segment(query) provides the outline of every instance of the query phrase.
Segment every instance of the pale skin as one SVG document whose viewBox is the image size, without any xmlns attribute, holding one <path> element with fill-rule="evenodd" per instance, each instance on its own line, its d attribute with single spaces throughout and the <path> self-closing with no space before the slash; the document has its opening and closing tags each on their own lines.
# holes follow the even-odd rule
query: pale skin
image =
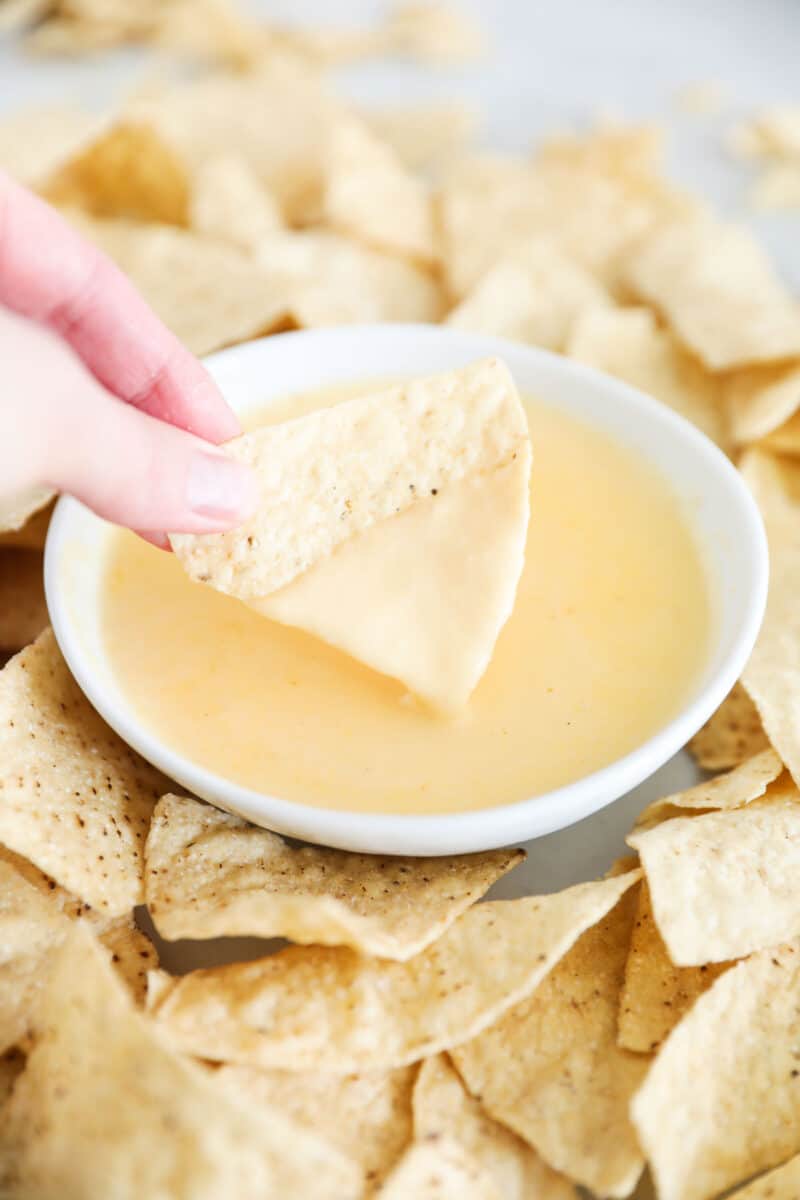
<svg viewBox="0 0 800 1200">
<path fill-rule="evenodd" d="M 201 363 L 170 333 L 114 264 L 68 226 L 51 207 L 0 172 L 0 504 L 36 486 L 71 493 L 104 518 L 136 530 L 158 545 L 166 545 L 165 532 L 214 532 L 233 526 L 249 514 L 255 502 L 255 486 L 249 470 L 225 457 L 218 445 L 240 432 L 238 421 Z"/>
</svg>

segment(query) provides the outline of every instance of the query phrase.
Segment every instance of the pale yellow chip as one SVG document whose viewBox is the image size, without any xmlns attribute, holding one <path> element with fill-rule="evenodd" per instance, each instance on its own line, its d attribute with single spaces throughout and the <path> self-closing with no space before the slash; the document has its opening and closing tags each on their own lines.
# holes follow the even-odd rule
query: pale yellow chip
<svg viewBox="0 0 800 1200">
<path fill-rule="evenodd" d="M 288 314 L 285 294 L 278 282 L 244 252 L 214 239 L 169 226 L 145 225 L 116 220 L 72 216 L 80 232 L 91 239 L 121 267 L 161 319 L 197 356 L 274 331 L 286 325 Z"/>
<path fill-rule="evenodd" d="M 723 448 L 728 444 L 726 413 L 720 383 L 685 351 L 669 331 L 658 327 L 653 312 L 640 307 L 591 311 L 578 316 L 567 345 L 568 356 L 613 375 L 655 397 L 687 419 Z"/>
<path fill-rule="evenodd" d="M 143 899 L 144 842 L 155 799 L 168 788 L 166 779 L 121 741 L 89 705 L 63 661 L 51 631 L 47 629 L 34 644 L 12 659 L 0 674 L 0 842 L 24 856 L 74 894 L 110 916 L 123 915 Z"/>
<path fill-rule="evenodd" d="M 756 708 L 741 683 L 737 682 L 727 698 L 689 743 L 688 748 L 701 768 L 712 771 L 723 770 L 734 767 L 769 747 L 769 742 L 764 731 Z"/>
<path fill-rule="evenodd" d="M 0 505 L 0 534 L 7 533 L 14 533 L 23 529 L 27 523 L 49 504 L 53 497 L 54 492 L 34 486 L 23 493 L 5 497 Z"/>
<path fill-rule="evenodd" d="M 735 1200 L 796 1200 L 800 1190 L 800 1155 L 797 1155 L 781 1166 L 759 1177 L 755 1181 L 733 1193 Z"/>
<path fill-rule="evenodd" d="M 800 355 L 800 309 L 774 271 L 763 249 L 746 228 L 709 219 L 672 224 L 654 232 L 630 256 L 625 277 L 638 295 L 661 311 L 679 338 L 712 372 L 757 363 L 788 359 Z"/>
<path fill-rule="evenodd" d="M 759 506 L 767 531 L 770 555 L 770 582 L 765 619 L 743 677 L 743 682 L 759 713 L 766 735 L 796 780 L 800 782 L 800 605 L 796 602 L 800 591 L 800 540 L 797 533 L 800 516 L 800 464 L 793 460 L 777 461 L 761 451 L 749 451 L 742 462 L 741 468 Z"/>
<path fill-rule="evenodd" d="M 146 847 L 145 895 L 149 911 L 161 935 L 170 939 L 233 936 L 286 937 L 296 942 L 350 946 L 356 950 L 398 960 L 409 959 L 436 939 L 505 872 L 524 858 L 523 850 L 497 850 L 480 854 L 434 858 L 395 858 L 353 854 L 316 847 L 293 848 L 278 836 L 198 801 L 168 794 L 155 808 Z"/>
<path fill-rule="evenodd" d="M 21 183 L 30 186 L 37 186 L 66 162 L 83 151 L 95 138 L 103 127 L 104 121 L 93 114 L 65 106 L 21 110 L 0 120 L 0 167 Z"/>
<path fill-rule="evenodd" d="M 636 832 L 646 829 L 672 817 L 692 815 L 692 811 L 722 810 L 741 807 L 764 795 L 769 785 L 776 780 L 783 770 L 783 764 L 773 749 L 767 748 L 745 760 L 730 772 L 702 782 L 682 792 L 672 794 L 651 803 L 638 816 L 636 822 Z"/>
<path fill-rule="evenodd" d="M 363 1169 L 367 1196 L 373 1196 L 412 1140 L 412 1092 L 417 1072 L 416 1066 L 356 1075 L 326 1075 L 316 1071 L 271 1071 L 229 1065 L 218 1070 L 214 1077 L 249 1106 L 280 1111 L 285 1117 L 314 1132 Z"/>
<path fill-rule="evenodd" d="M 16 1085 L 0 1131 L 0 1188 L 9 1200 L 25 1197 L 103 1196 L 113 1184 L 114 1195 L 149 1197 L 175 1195 L 175 1186 L 197 1200 L 234 1196 L 242 1200 L 311 1195 L 338 1200 L 361 1196 L 360 1170 L 311 1131 L 303 1129 L 277 1111 L 260 1111 L 226 1093 L 198 1066 L 173 1053 L 131 1003 L 111 972 L 105 956 L 83 930 L 76 930 L 58 953 L 42 1004 L 44 1031 Z"/>
<path fill-rule="evenodd" d="M 117 217 L 140 221 L 179 225 L 189 224 L 189 179 L 183 162 L 149 125 L 121 122 L 114 125 L 65 163 L 43 183 L 43 191 L 47 199 L 60 206 L 80 208 L 97 217 Z"/>
<path fill-rule="evenodd" d="M 411 1146 L 378 1194 L 378 1200 L 450 1200 L 456 1196 L 460 1200 L 503 1200 L 503 1195 L 490 1175 L 467 1155 L 459 1143 L 448 1137 L 416 1142 Z"/>
<path fill-rule="evenodd" d="M 780 428 L 800 410 L 800 366 L 791 365 L 775 367 L 755 367 L 735 372 L 726 384 L 726 398 L 729 408 L 732 435 L 737 444 L 743 445 L 763 438 Z"/>
<path fill-rule="evenodd" d="M 425 170 L 440 167 L 443 162 L 464 150 L 474 137 L 480 124 L 477 115 L 465 102 L 454 101 L 400 108 L 362 110 L 359 115 L 366 125 L 382 140 L 391 146 L 401 161 L 411 170 Z"/>
<path fill-rule="evenodd" d="M 499 1021 L 475 1039 L 453 1050 L 454 1061 L 473 1094 L 480 1096 L 488 1111 L 532 1145 L 551 1166 L 601 1196 L 624 1197 L 632 1191 L 645 1163 L 627 1113 L 630 1100 L 647 1071 L 648 1060 L 621 1048 L 617 1042 L 617 1015 L 636 904 L 636 892 L 630 890 L 601 922 L 588 930 L 531 996 L 504 1013 Z M 622 883 L 639 880 L 639 871 L 609 882 Z"/>
<path fill-rule="evenodd" d="M 243 157 L 232 154 L 225 154 L 207 160 L 196 169 L 191 181 L 191 193 L 189 205 L 189 224 L 197 233 L 227 241 L 245 250 L 254 248 L 284 225 L 280 209 L 274 197 L 261 182 Z"/>
<path fill-rule="evenodd" d="M 739 124 L 732 132 L 733 147 L 744 157 L 759 157 L 786 160 L 800 159 L 800 106 L 789 104 L 768 107 L 750 120 Z"/>
<path fill-rule="evenodd" d="M 8 652 L 15 653 L 37 637 L 48 623 L 48 616 L 44 593 L 42 554 L 35 550 L 0 547 L 0 648 Z"/>
<path fill-rule="evenodd" d="M 800 1099 L 800 1072 L 796 1055 L 800 1033 L 800 1011 L 797 1000 L 800 983 L 800 944 L 764 951 L 729 969 L 702 995 L 666 1040 L 632 1106 L 632 1116 L 661 1200 L 708 1200 L 800 1150 L 800 1130 L 796 1116 Z"/>
<path fill-rule="evenodd" d="M 795 882 L 800 864 L 800 793 L 787 774 L 768 787 L 765 795 L 741 807 L 668 820 L 652 828 L 629 835 L 628 842 L 638 851 L 649 886 L 655 919 L 673 963 L 684 967 L 737 958 L 800 935 L 800 903 Z"/>
<path fill-rule="evenodd" d="M 435 262 L 438 251 L 432 203 L 428 185 L 406 167 L 389 145 L 384 143 L 359 121 L 341 124 L 334 130 L 327 150 L 322 218 L 331 227 L 379 249 L 428 264 Z"/>
<path fill-rule="evenodd" d="M 487 272 L 448 316 L 444 324 L 457 328 L 504 337 L 559 351 L 564 350 L 575 321 L 586 310 L 600 309 L 612 303 L 608 293 L 589 272 L 566 256 L 551 239 L 537 238 L 519 245 L 516 251 Z"/>
<path fill-rule="evenodd" d="M 184 1051 L 216 1060 L 296 1070 L 311 1069 L 341 1073 L 397 1067 L 426 1057 L 475 1036 L 508 1008 L 531 992 L 586 928 L 596 922 L 640 876 L 636 871 L 624 877 L 584 884 L 554 895 L 480 904 L 467 911 L 437 941 L 406 963 L 369 958 L 344 948 L 293 947 L 258 961 L 196 971 L 177 980 L 155 1009 L 165 1033 Z"/>
<path fill-rule="evenodd" d="M 730 964 L 724 963 L 709 964 L 698 967 L 677 967 L 673 964 L 655 923 L 647 884 L 643 883 L 639 888 L 638 903 L 628 955 L 618 1017 L 618 1043 L 627 1050 L 648 1054 L 656 1050 L 697 999 Z"/>
<path fill-rule="evenodd" d="M 19 28 L 40 19 L 45 15 L 51 4 L 51 0 L 4 0 L 0 13 L 0 31 L 5 32 Z"/>
<path fill-rule="evenodd" d="M 458 1143 L 470 1159 L 492 1178 L 504 1200 L 576 1200 L 576 1190 L 568 1180 L 548 1167 L 530 1146 L 509 1129 L 492 1119 L 478 1100 L 469 1094 L 448 1056 L 442 1053 L 421 1064 L 413 1095 L 414 1133 L 418 1141 L 446 1138 Z"/>
<path fill-rule="evenodd" d="M 448 63 L 469 61 L 481 56 L 486 51 L 486 42 L 482 31 L 461 7 L 438 0 L 397 0 L 390 12 L 386 27 L 387 50 L 425 61 Z"/>
</svg>

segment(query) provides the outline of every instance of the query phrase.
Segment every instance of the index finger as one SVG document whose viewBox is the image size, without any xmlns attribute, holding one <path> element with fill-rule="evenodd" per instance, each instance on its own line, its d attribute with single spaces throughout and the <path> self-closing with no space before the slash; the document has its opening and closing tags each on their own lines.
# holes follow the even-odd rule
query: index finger
<svg viewBox="0 0 800 1200">
<path fill-rule="evenodd" d="M 0 303 L 25 316 L 49 325 L 68 341 L 99 381 L 117 396 L 149 414 L 217 443 L 240 433 L 239 422 L 202 365 L 160 321 L 135 288 L 115 264 L 68 225 L 53 208 L 0 172 Z"/>
</svg>

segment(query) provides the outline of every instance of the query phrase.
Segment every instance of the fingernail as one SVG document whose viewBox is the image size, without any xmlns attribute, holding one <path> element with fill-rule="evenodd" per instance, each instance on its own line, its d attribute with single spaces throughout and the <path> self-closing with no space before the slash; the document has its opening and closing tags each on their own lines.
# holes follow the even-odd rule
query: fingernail
<svg viewBox="0 0 800 1200">
<path fill-rule="evenodd" d="M 187 501 L 193 512 L 201 516 L 219 519 L 245 519 L 253 510 L 256 503 L 256 487 L 252 471 L 249 467 L 220 455 L 196 453 L 191 460 L 187 478 Z"/>
</svg>

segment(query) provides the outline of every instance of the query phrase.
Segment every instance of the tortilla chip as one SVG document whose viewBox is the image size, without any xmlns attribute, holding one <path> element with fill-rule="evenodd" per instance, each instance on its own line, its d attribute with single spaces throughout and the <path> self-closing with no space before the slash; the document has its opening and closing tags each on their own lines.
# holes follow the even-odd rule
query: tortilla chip
<svg viewBox="0 0 800 1200">
<path fill-rule="evenodd" d="M 797 463 L 783 460 L 782 464 L 760 451 L 750 450 L 742 461 L 741 469 L 757 500 L 767 531 L 770 556 L 770 584 L 765 619 L 742 680 L 759 713 L 767 737 L 795 778 L 800 782 L 800 605 L 796 602 L 800 591 L 800 539 L 797 532 L 800 519 L 800 468 Z"/>
<path fill-rule="evenodd" d="M 14 530 L 0 530 L 0 547 L 13 547 L 18 549 L 43 550 L 44 548 L 52 512 L 52 505 L 46 505 L 27 518 L 22 526 Z"/>
<path fill-rule="evenodd" d="M 721 81 L 712 79 L 693 81 L 685 84 L 676 92 L 674 99 L 677 106 L 682 112 L 695 116 L 713 116 L 720 112 L 726 102 L 726 90 Z"/>
<path fill-rule="evenodd" d="M 323 207 L 324 220 L 332 227 L 380 250 L 405 256 L 423 263 L 433 263 L 438 255 L 430 194 L 426 183 L 407 169 L 391 148 L 383 143 L 359 122 L 353 121 L 335 128 L 327 153 Z"/>
<path fill-rule="evenodd" d="M 625 277 L 638 295 L 661 311 L 681 341 L 711 370 L 715 371 L 791 358 L 800 354 L 800 308 L 777 277 L 763 249 L 745 228 L 710 220 L 676 223 L 654 232 L 631 255 Z"/>
<path fill-rule="evenodd" d="M 46 630 L 37 641 L 10 661 L 0 674 L 0 841 L 27 858 L 70 891 L 109 916 L 122 916 L 143 899 L 143 848 L 154 800 L 168 788 L 166 779 L 125 745 L 92 709 L 67 669 L 50 630 Z"/>
<path fill-rule="evenodd" d="M 731 772 L 704 781 L 680 793 L 673 794 L 653 802 L 640 813 L 636 821 L 636 832 L 652 827 L 667 819 L 677 816 L 691 815 L 691 810 L 702 812 L 739 808 L 764 795 L 769 785 L 776 780 L 783 770 L 783 764 L 774 750 L 768 748 L 741 763 Z"/>
<path fill-rule="evenodd" d="M 24 1069 L 26 1059 L 24 1053 L 19 1048 L 15 1047 L 0 1055 L 0 1116 L 2 1116 L 3 1108 L 10 1096 L 17 1079 Z"/>
<path fill-rule="evenodd" d="M 0 649 L 15 653 L 34 639 L 48 623 L 48 614 L 44 593 L 42 556 L 40 551 L 0 547 Z"/>
<path fill-rule="evenodd" d="M 360 1174 L 355 1166 L 311 1133 L 288 1121 L 281 1113 L 257 1111 L 223 1092 L 201 1068 L 175 1055 L 159 1039 L 145 1018 L 135 1011 L 110 970 L 105 957 L 83 931 L 76 931 L 58 954 L 43 1000 L 44 1033 L 31 1053 L 5 1113 L 0 1135 L 0 1181 L 8 1198 L 107 1195 L 110 1179 L 118 1196 L 170 1195 L 178 1179 L 185 1195 L 253 1197 L 314 1195 L 340 1199 L 360 1196 Z"/>
<path fill-rule="evenodd" d="M 368 1195 L 373 1195 L 397 1162 L 412 1138 L 412 1093 L 417 1067 L 404 1067 L 394 1071 L 333 1076 L 314 1071 L 265 1071 L 242 1067 L 221 1067 L 214 1078 L 235 1092 L 241 1100 L 256 1110 L 261 1106 L 278 1111 L 301 1127 L 310 1129 L 362 1168 Z"/>
<path fill-rule="evenodd" d="M 442 298 L 439 284 L 429 273 L 410 261 L 381 253 L 333 232 L 315 230 L 307 232 L 274 234 L 259 245 L 256 258 L 274 280 L 294 321 L 303 328 L 384 321 L 433 322 L 439 320 L 442 313 Z"/>
<path fill-rule="evenodd" d="M 66 162 L 82 152 L 98 135 L 104 123 L 97 115 L 64 106 L 27 109 L 4 117 L 0 122 L 0 167 L 21 183 L 32 187 L 38 185 Z"/>
<path fill-rule="evenodd" d="M 698 967 L 677 967 L 673 964 L 655 923 L 647 884 L 643 882 L 639 890 L 638 903 L 628 955 L 618 1017 L 618 1044 L 626 1049 L 642 1053 L 650 1053 L 657 1049 L 702 993 L 731 965 L 727 963 L 709 964 Z"/>
<path fill-rule="evenodd" d="M 726 417 L 719 382 L 706 372 L 698 362 L 685 352 L 669 331 L 658 327 L 653 313 L 646 309 L 627 308 L 601 310 L 579 314 L 567 346 L 569 356 L 615 376 L 661 401 L 694 424 L 711 439 L 724 448 L 728 442 Z"/>
<path fill-rule="evenodd" d="M 4 0 L 0 13 L 0 31 L 4 33 L 32 23 L 44 16 L 50 6 L 51 0 Z"/>
<path fill-rule="evenodd" d="M 749 121 L 739 124 L 732 132 L 733 149 L 738 149 L 740 156 L 749 158 L 760 157 L 787 160 L 800 159 L 800 109 L 797 105 L 785 104 L 770 107 L 762 111 Z"/>
<path fill-rule="evenodd" d="M 189 182 L 183 162 L 149 125 L 122 122 L 113 126 L 79 153 L 68 160 L 43 186 L 46 199 L 61 206 L 80 208 L 97 217 L 115 217 L 177 225 L 187 225 L 189 210 Z"/>
<path fill-rule="evenodd" d="M 737 682 L 723 703 L 688 744 L 688 748 L 701 768 L 708 770 L 723 770 L 737 766 L 754 755 L 769 747 L 769 742 L 764 731 L 756 708 L 741 683 Z"/>
<path fill-rule="evenodd" d="M 479 904 L 467 911 L 437 941 L 406 963 L 369 958 L 344 948 L 292 947 L 258 961 L 196 971 L 179 979 L 155 1010 L 165 1033 L 184 1051 L 211 1059 L 295 1070 L 312 1069 L 341 1073 L 398 1067 L 421 1059 L 473 1037 L 534 988 L 587 927 L 597 921 L 639 877 L 635 871 L 626 877 L 580 885 L 555 895 Z"/>
<path fill-rule="evenodd" d="M 800 897 L 795 884 L 800 863 L 800 793 L 787 774 L 767 788 L 766 794 L 739 808 L 676 818 L 629 836 L 628 841 L 639 853 L 650 890 L 656 923 L 673 962 L 680 966 L 691 966 L 737 958 L 800 935 Z"/>
<path fill-rule="evenodd" d="M 745 1187 L 733 1193 L 735 1200 L 795 1200 L 800 1192 L 800 1154 L 783 1165 L 763 1175 Z"/>
<path fill-rule="evenodd" d="M 605 118 L 596 121 L 587 133 L 562 133 L 546 136 L 537 147 L 536 162 L 561 164 L 625 177 L 652 176 L 663 171 L 665 135 L 663 127 L 647 123 L 629 125 Z"/>
<path fill-rule="evenodd" d="M 461 8 L 436 0 L 403 0 L 394 4 L 385 28 L 388 48 L 396 53 L 429 62 L 456 63 L 471 61 L 485 54 L 486 44 L 482 31 Z"/>
<path fill-rule="evenodd" d="M 226 154 L 206 161 L 198 167 L 192 179 L 189 212 L 189 225 L 199 234 L 230 242 L 244 250 L 254 249 L 266 238 L 283 227 L 283 219 L 278 204 L 251 169 L 245 159 L 234 154 Z"/>
<path fill-rule="evenodd" d="M 469 1158 L 492 1178 L 504 1200 L 528 1200 L 531 1196 L 541 1200 L 576 1200 L 575 1188 L 569 1181 L 549 1168 L 523 1140 L 491 1118 L 479 1102 L 467 1092 L 461 1079 L 447 1055 L 441 1054 L 422 1063 L 413 1094 L 414 1130 L 417 1141 L 448 1139 L 459 1144 Z"/>
<path fill-rule="evenodd" d="M 632 1105 L 632 1117 L 662 1200 L 705 1200 L 800 1150 L 800 1075 L 797 1058 L 800 1035 L 800 1010 L 797 1000 L 800 983 L 800 945 L 796 943 L 759 953 L 726 971 L 695 1004 L 665 1042 Z"/>
<path fill-rule="evenodd" d="M 74 219 L 80 232 L 89 237 L 122 268 L 162 320 L 194 354 L 200 355 L 274 331 L 285 324 L 288 316 L 285 295 L 266 271 L 237 248 L 172 226 L 143 225 L 114 220 L 84 218 Z"/>
<path fill-rule="evenodd" d="M 353 854 L 310 846 L 295 849 L 278 836 L 195 800 L 169 795 L 160 800 L 154 812 L 146 846 L 145 892 L 147 905 L 160 934 L 168 939 L 231 936 L 286 937 L 296 942 L 349 946 L 364 953 L 405 961 L 434 941 L 507 870 L 521 862 L 525 852 L 498 850 L 481 854 L 435 858 L 392 858 Z"/>
<path fill-rule="evenodd" d="M 448 316 L 445 322 L 449 326 L 508 338 L 560 351 L 564 349 L 575 321 L 585 309 L 601 308 L 612 303 L 608 293 L 586 270 L 571 260 L 550 240 L 539 238 L 519 246 L 516 253 L 491 268 Z"/>
<path fill-rule="evenodd" d="M 766 437 L 761 444 L 763 448 L 778 453 L 800 456 L 800 411 L 797 411 L 788 421 Z"/>
<path fill-rule="evenodd" d="M 364 110 L 359 114 L 362 120 L 383 142 L 388 143 L 409 170 L 428 170 L 441 165 L 442 161 L 463 150 L 476 134 L 479 122 L 476 112 L 461 100 L 396 109 Z"/>
<path fill-rule="evenodd" d="M 645 1163 L 628 1116 L 629 1101 L 647 1071 L 648 1061 L 621 1048 L 617 1043 L 617 1016 L 636 905 L 636 891 L 629 891 L 600 923 L 588 929 L 534 993 L 511 1009 L 475 1040 L 454 1049 L 453 1058 L 471 1093 L 480 1097 L 488 1112 L 531 1144 L 553 1168 L 602 1196 L 623 1197 L 632 1191 Z M 633 872 L 620 881 L 638 880 L 639 872 Z"/>
<path fill-rule="evenodd" d="M 785 423 L 800 409 L 800 368 L 795 365 L 774 367 L 754 367 L 734 373 L 726 385 L 726 394 L 729 407 L 732 436 L 737 444 L 742 445 L 766 437 Z"/>
<path fill-rule="evenodd" d="M 7 497 L 0 506 L 0 533 L 13 533 L 19 531 L 53 499 L 53 492 L 40 488 L 32 488 L 25 492 Z"/>
<path fill-rule="evenodd" d="M 238 6 L 228 0 L 171 0 L 168 4 L 161 4 L 156 26 L 152 34 L 152 41 L 157 48 L 186 58 L 223 64 L 232 68 L 242 70 L 254 67 L 269 54 L 270 39 L 267 29 L 248 20 Z"/>
</svg>

